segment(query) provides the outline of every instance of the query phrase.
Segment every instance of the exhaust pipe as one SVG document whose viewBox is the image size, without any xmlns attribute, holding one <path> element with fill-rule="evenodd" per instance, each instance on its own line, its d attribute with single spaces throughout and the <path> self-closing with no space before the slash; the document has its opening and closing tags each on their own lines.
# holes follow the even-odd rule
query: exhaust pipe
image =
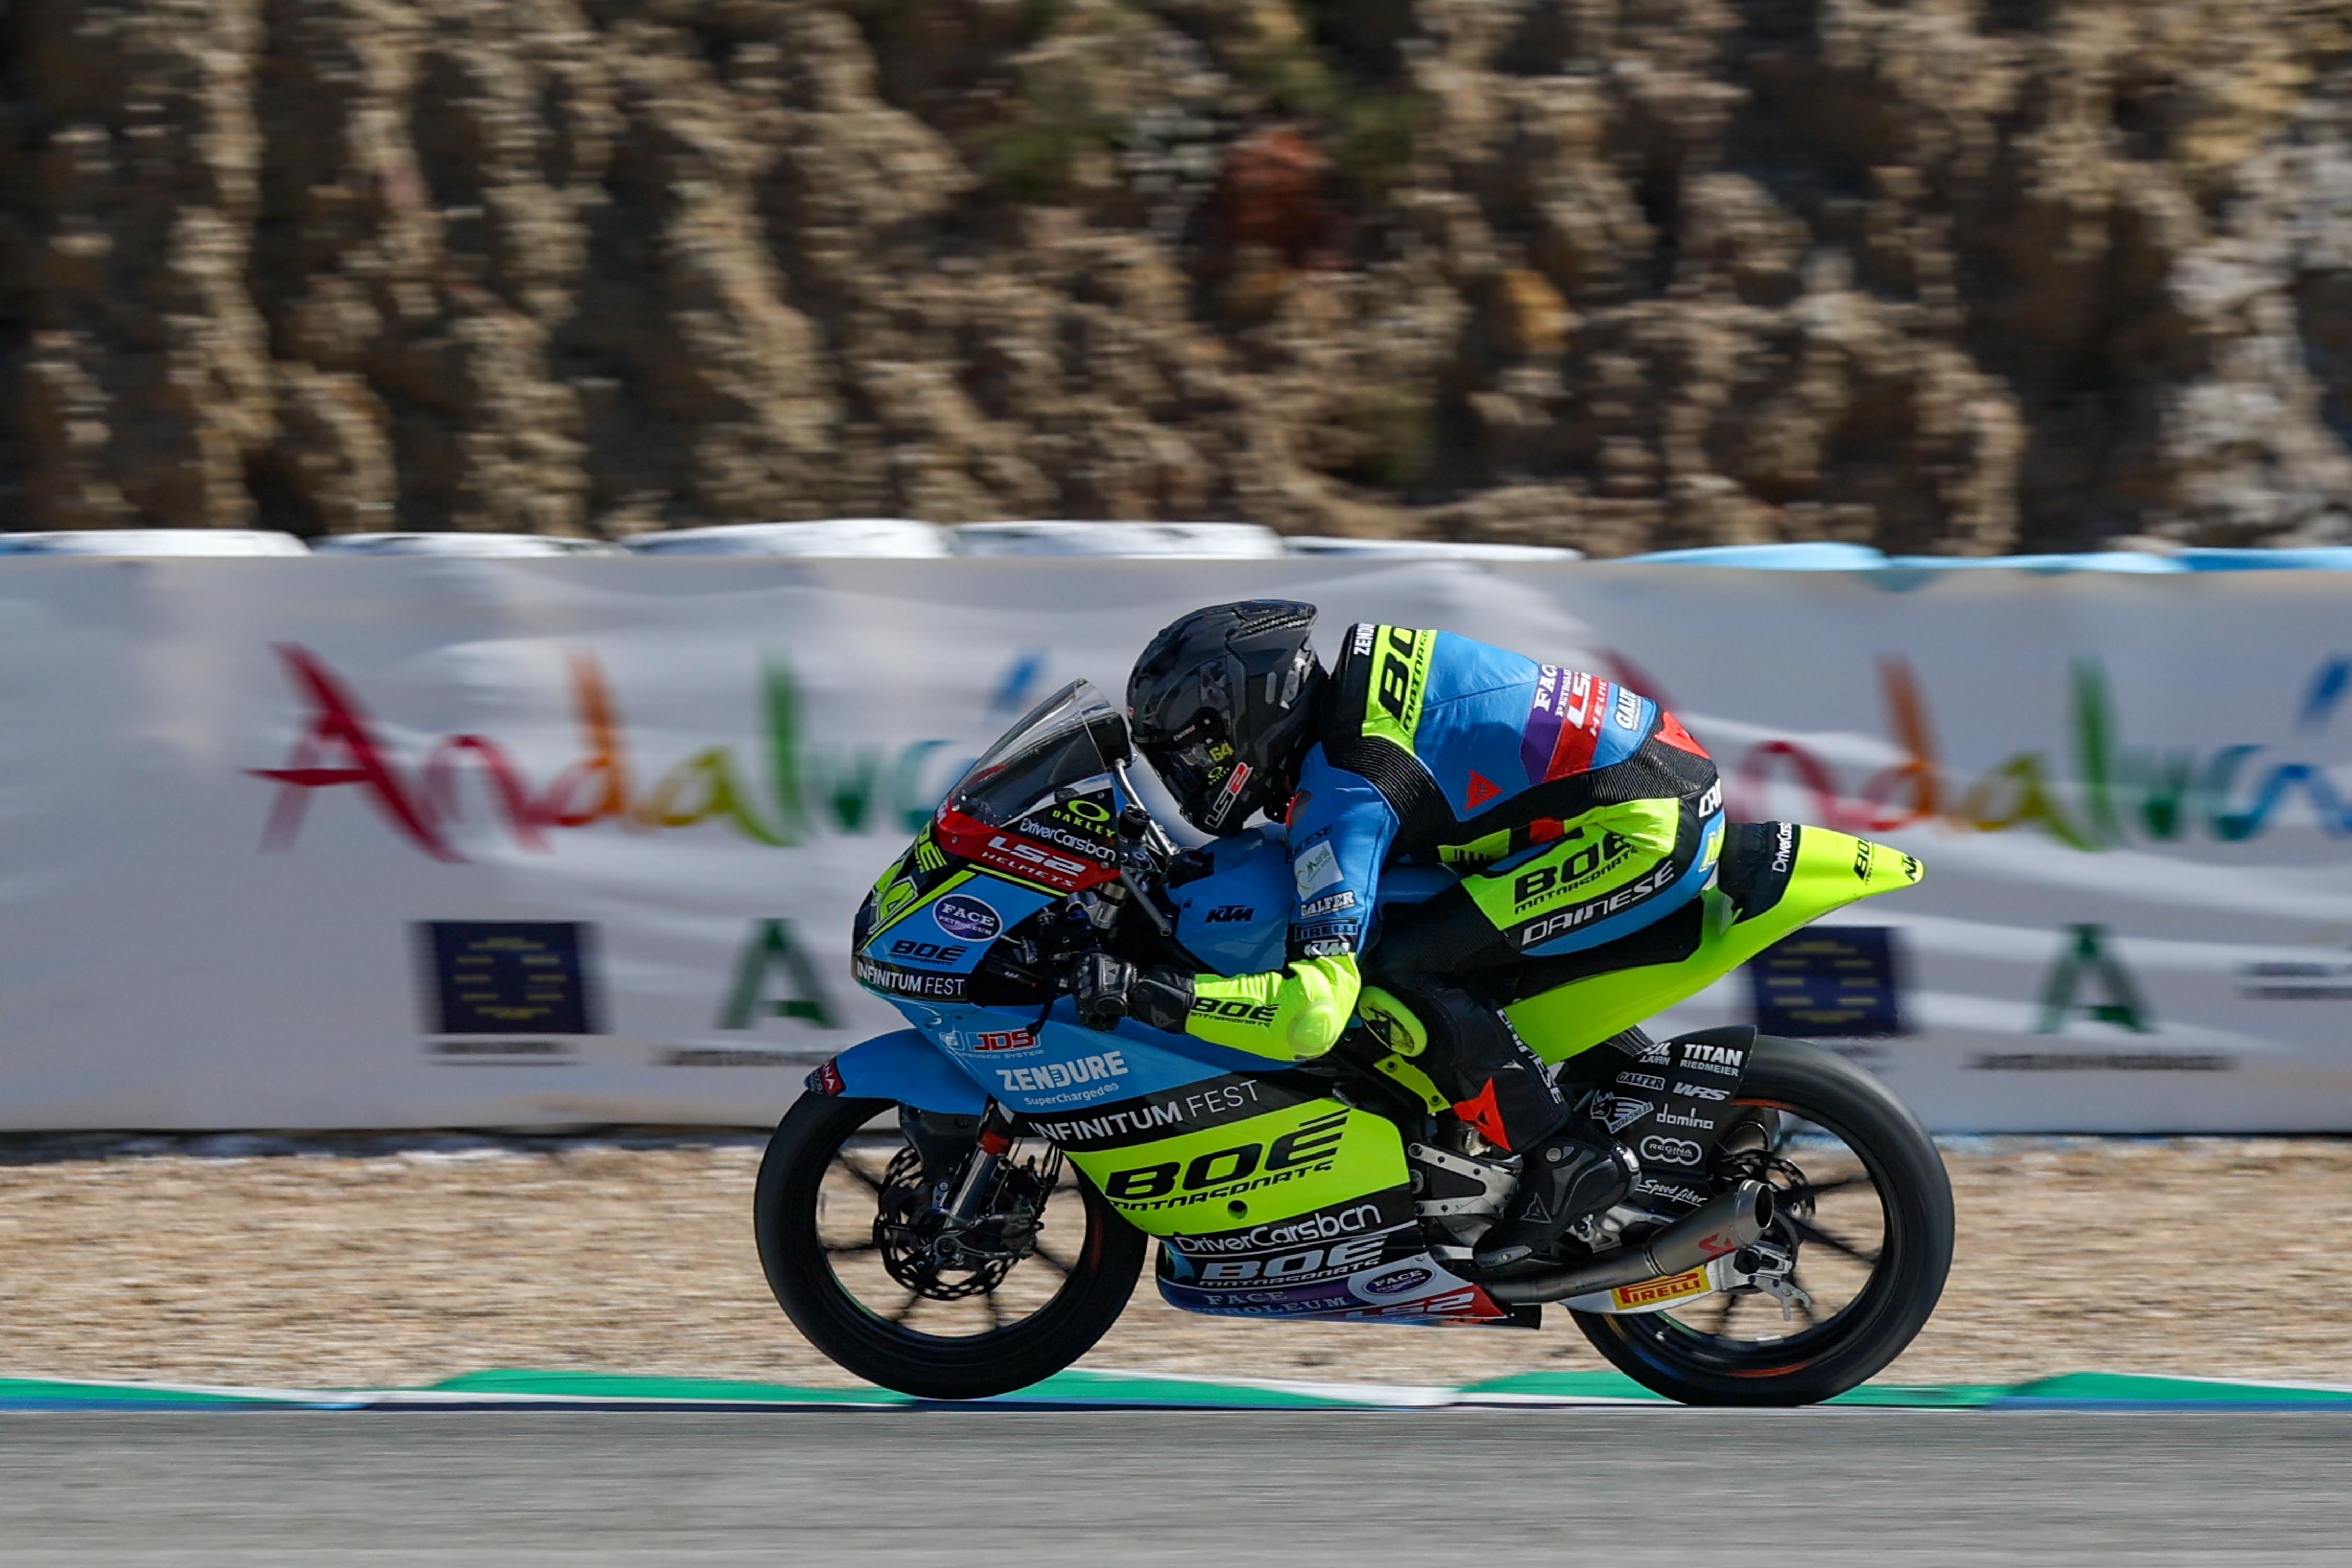
<svg viewBox="0 0 2352 1568">
<path fill-rule="evenodd" d="M 1685 1272 L 1758 1241 L 1775 1217 L 1773 1190 L 1763 1183 L 1746 1180 L 1643 1243 L 1633 1245 L 1577 1266 L 1482 1282 L 1489 1297 L 1504 1305 L 1557 1301 L 1596 1291 Z"/>
</svg>

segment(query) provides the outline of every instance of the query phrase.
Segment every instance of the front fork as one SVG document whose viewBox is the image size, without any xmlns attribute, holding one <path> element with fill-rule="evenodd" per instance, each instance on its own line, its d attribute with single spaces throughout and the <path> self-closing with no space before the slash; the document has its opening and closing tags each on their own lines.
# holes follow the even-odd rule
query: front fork
<svg viewBox="0 0 2352 1568">
<path fill-rule="evenodd" d="M 966 1228 L 982 1216 L 982 1208 L 1013 1141 L 1011 1120 L 992 1099 L 980 1117 L 926 1112 L 901 1108 L 900 1125 L 922 1159 L 926 1187 L 934 1194 L 944 1222 L 944 1232 L 950 1235 Z"/>
<path fill-rule="evenodd" d="M 1007 1117 L 992 1099 L 983 1115 L 973 1152 L 956 1189 L 944 1206 L 950 1230 L 965 1228 L 980 1217 L 982 1202 L 992 1189 L 996 1176 L 1013 1142 Z"/>
</svg>

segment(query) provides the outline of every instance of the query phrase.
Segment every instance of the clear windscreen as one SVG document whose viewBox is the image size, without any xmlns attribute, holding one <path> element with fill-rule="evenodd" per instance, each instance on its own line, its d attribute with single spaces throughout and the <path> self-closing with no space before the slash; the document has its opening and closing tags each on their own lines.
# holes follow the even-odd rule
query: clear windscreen
<svg viewBox="0 0 2352 1568">
<path fill-rule="evenodd" d="M 1099 689 L 1082 679 L 1059 689 L 1008 730 L 948 792 L 941 811 L 958 813 L 991 826 L 1006 825 L 1056 791 L 1102 775 L 1129 760 L 1131 750 L 1126 717 Z"/>
</svg>

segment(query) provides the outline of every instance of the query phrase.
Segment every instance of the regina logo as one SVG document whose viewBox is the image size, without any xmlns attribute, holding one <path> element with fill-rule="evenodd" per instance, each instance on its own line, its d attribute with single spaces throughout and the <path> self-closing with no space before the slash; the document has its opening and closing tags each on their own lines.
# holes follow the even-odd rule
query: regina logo
<svg viewBox="0 0 2352 1568">
<path fill-rule="evenodd" d="M 980 899 L 967 895 L 958 894 L 941 898 L 933 907 L 933 918 L 941 930 L 953 936 L 975 942 L 993 940 L 1003 931 L 1003 920 L 993 907 Z"/>
<path fill-rule="evenodd" d="M 1695 1166 L 1700 1163 L 1704 1152 L 1696 1142 L 1687 1140 L 1653 1135 L 1643 1139 L 1639 1145 L 1639 1153 L 1643 1159 L 1666 1164 L 1685 1166 Z"/>
</svg>

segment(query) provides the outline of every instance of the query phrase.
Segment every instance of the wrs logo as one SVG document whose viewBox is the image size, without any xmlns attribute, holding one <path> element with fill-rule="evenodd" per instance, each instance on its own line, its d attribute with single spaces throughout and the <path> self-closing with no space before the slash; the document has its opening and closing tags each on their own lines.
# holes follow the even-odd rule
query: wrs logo
<svg viewBox="0 0 2352 1568">
<path fill-rule="evenodd" d="M 246 771 L 278 786 L 262 839 L 265 850 L 289 850 L 300 835 L 311 799 L 322 791 L 354 790 L 411 846 L 437 860 L 463 861 L 452 830 L 461 823 L 460 784 L 468 775 L 479 780 L 495 818 L 521 849 L 547 851 L 553 833 L 610 821 L 637 832 L 681 828 L 719 819 L 753 842 L 777 847 L 802 845 L 821 833 L 918 832 L 957 772 L 951 741 L 932 738 L 900 746 L 812 744 L 804 734 L 800 689 L 789 664 L 772 658 L 763 667 L 758 761 L 749 761 L 731 744 L 710 745 L 647 775 L 604 673 L 594 655 L 577 651 L 569 659 L 570 699 L 582 748 L 578 758 L 545 779 L 533 779 L 509 745 L 483 733 L 451 733 L 418 752 L 378 721 L 356 688 L 315 651 L 284 644 L 275 649 L 304 710 L 297 740 L 282 766 Z M 1010 671 L 990 710 L 1018 706 L 1043 662 L 1039 655 L 1024 655 Z"/>
</svg>

